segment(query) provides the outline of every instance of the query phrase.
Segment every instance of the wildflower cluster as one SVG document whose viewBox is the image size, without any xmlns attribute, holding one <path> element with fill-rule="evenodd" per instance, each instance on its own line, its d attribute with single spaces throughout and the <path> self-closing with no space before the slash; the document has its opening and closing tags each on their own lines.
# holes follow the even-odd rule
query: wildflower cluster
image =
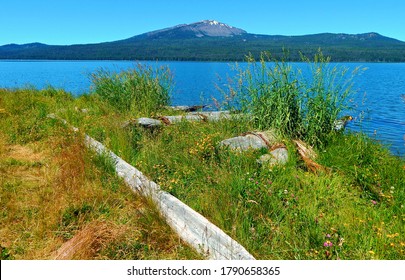
<svg viewBox="0 0 405 280">
<path fill-rule="evenodd" d="M 153 166 L 153 172 L 152 176 L 158 185 L 165 185 L 167 181 L 168 176 L 171 172 L 171 170 L 164 164 L 156 164 L 154 165 Z"/>
<path fill-rule="evenodd" d="M 215 145 L 214 136 L 216 135 L 206 135 L 206 136 L 199 140 L 195 142 L 195 145 L 189 149 L 189 154 L 194 156 L 198 156 L 200 158 L 205 160 L 210 158 L 211 157 L 212 157 L 215 152 Z"/>
<path fill-rule="evenodd" d="M 282 201 L 284 206 L 287 207 L 296 207 L 296 206 L 298 202 L 298 198 L 295 194 L 291 192 L 287 189 L 283 189 L 285 190 L 279 190 L 278 192 L 278 196 Z"/>
<path fill-rule="evenodd" d="M 336 258 L 338 258 L 336 246 L 338 248 L 342 248 L 345 241 L 345 239 L 341 236 L 340 235 L 337 229 L 333 228 L 331 228 L 332 233 L 329 233 L 325 234 L 325 243 L 324 241 L 323 246 L 325 249 L 325 254 L 326 258 L 331 259 L 334 253 L 336 254 Z"/>
<path fill-rule="evenodd" d="M 241 195 L 247 199 L 247 200 L 254 201 L 260 200 L 261 196 L 266 195 L 266 194 L 271 196 L 273 191 L 271 187 L 273 183 L 271 179 L 264 177 L 259 176 L 256 172 L 252 174 L 246 172 L 246 179 L 245 177 L 244 187 L 241 191 Z"/>
</svg>

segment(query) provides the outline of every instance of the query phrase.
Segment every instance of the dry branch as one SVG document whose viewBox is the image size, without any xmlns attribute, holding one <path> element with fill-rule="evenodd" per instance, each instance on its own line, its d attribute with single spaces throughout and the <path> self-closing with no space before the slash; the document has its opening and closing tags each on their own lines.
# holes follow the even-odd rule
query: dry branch
<svg viewBox="0 0 405 280">
<path fill-rule="evenodd" d="M 317 155 L 313 148 L 302 141 L 300 140 L 294 140 L 292 141 L 296 144 L 298 151 L 298 152 L 308 168 L 310 170 L 315 173 L 319 171 L 327 171 L 329 170 L 325 167 L 315 162 Z"/>
</svg>

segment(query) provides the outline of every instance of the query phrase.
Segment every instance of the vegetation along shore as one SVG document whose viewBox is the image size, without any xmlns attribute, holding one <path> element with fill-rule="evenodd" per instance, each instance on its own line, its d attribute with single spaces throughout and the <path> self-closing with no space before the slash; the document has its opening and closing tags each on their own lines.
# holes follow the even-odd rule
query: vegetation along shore
<svg viewBox="0 0 405 280">
<path fill-rule="evenodd" d="M 200 259 L 204 257 L 187 246 L 167 226 L 149 201 L 131 192 L 115 175 L 109 158 L 95 155 L 84 147 L 82 132 L 92 136 L 142 172 L 162 187 L 211 221 L 243 246 L 257 259 L 404 259 L 405 241 L 404 187 L 405 173 L 403 159 L 392 155 L 387 148 L 363 134 L 336 128 L 336 121 L 343 117 L 343 112 L 350 112 L 350 100 L 353 95 L 352 78 L 360 69 L 350 72 L 333 64 L 319 52 L 312 59 L 303 58 L 312 69 L 312 76 L 305 78 L 285 61 L 273 61 L 270 55 L 262 53 L 260 60 L 248 56 L 248 66 L 239 71 L 227 88 L 223 88 L 224 103 L 218 103 L 218 110 L 226 110 L 238 117 L 207 121 L 182 121 L 146 129 L 131 121 L 142 117 L 159 118 L 183 113 L 169 107 L 172 81 L 169 68 L 156 69 L 142 66 L 119 73 L 101 70 L 93 74 L 91 93 L 75 98 L 69 93 L 53 88 L 39 90 L 28 88 L 0 91 L 0 176 L 1 192 L 0 240 L 2 259 L 50 259 L 54 258 L 89 259 Z M 272 130 L 278 144 L 288 150 L 288 159 L 282 163 L 258 163 L 258 159 L 269 152 L 268 148 L 237 151 L 218 145 L 226 138 Z M 75 133 L 62 123 L 46 117 L 52 113 L 79 128 L 81 133 Z M 308 148 L 307 157 L 296 147 L 297 140 Z M 81 241 L 79 248 L 72 250 L 70 240 Z"/>
</svg>

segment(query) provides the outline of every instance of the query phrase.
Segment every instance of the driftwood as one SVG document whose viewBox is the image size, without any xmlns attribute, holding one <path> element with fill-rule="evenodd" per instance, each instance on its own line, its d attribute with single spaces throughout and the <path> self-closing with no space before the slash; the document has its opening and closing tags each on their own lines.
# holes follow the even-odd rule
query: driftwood
<svg viewBox="0 0 405 280">
<path fill-rule="evenodd" d="M 132 125 L 137 125 L 148 128 L 160 127 L 161 126 L 168 125 L 181 122 L 182 121 L 218 121 L 222 119 L 230 119 L 240 117 L 240 114 L 232 114 L 228 111 L 213 111 L 211 112 L 194 112 L 183 115 L 173 116 L 163 116 L 155 118 L 140 118 L 132 120 L 127 121 L 123 123 L 122 127 L 126 127 Z"/>
<path fill-rule="evenodd" d="M 168 106 L 165 108 L 170 109 L 177 111 L 190 112 L 195 112 L 203 109 L 208 106 L 206 105 L 194 105 L 192 106 Z"/>
<path fill-rule="evenodd" d="M 85 143 L 87 147 L 93 150 L 98 154 L 108 156 L 114 163 L 115 171 L 133 191 L 149 198 L 153 201 L 168 224 L 180 237 L 183 240 L 202 254 L 209 259 L 236 260 L 253 260 L 255 259 L 245 248 L 208 220 L 172 195 L 162 190 L 159 185 L 149 179 L 140 171 L 119 157 L 99 142 L 85 134 Z M 58 118 L 54 113 L 48 117 L 57 119 L 66 124 L 65 120 Z M 73 130 L 77 132 L 78 128 L 72 127 Z M 63 255 L 60 251 L 58 255 Z"/>
<path fill-rule="evenodd" d="M 300 140 L 293 140 L 297 147 L 298 152 L 305 163 L 308 169 L 315 173 L 319 171 L 327 171 L 329 170 L 325 167 L 315 162 L 315 160 L 317 156 L 316 152 L 308 145 L 302 141 Z"/>
</svg>

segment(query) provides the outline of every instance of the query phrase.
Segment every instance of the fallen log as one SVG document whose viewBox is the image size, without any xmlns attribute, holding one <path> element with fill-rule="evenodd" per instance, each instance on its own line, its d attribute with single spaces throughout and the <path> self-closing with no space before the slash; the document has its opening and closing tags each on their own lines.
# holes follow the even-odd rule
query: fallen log
<svg viewBox="0 0 405 280">
<path fill-rule="evenodd" d="M 232 114 L 228 111 L 214 111 L 210 112 L 192 112 L 184 115 L 170 116 L 163 116 L 155 118 L 140 118 L 127 121 L 123 123 L 122 127 L 124 128 L 131 125 L 136 125 L 141 126 L 147 128 L 151 128 L 178 123 L 182 121 L 218 121 L 222 119 L 229 119 L 241 117 L 241 115 L 237 114 Z"/>
<path fill-rule="evenodd" d="M 185 106 L 179 105 L 181 106 L 168 106 L 165 108 L 170 109 L 177 111 L 190 112 L 195 112 L 203 109 L 208 106 L 206 105 L 201 105 Z"/>
<path fill-rule="evenodd" d="M 255 258 L 241 245 L 216 226 L 203 216 L 169 193 L 162 190 L 159 185 L 149 179 L 140 171 L 119 157 L 113 152 L 109 150 L 102 144 L 89 136 L 85 134 L 85 145 L 100 155 L 108 156 L 113 161 L 115 170 L 117 174 L 133 191 L 151 199 L 168 224 L 180 237 L 184 241 L 201 253 L 208 259 L 225 260 L 254 260 Z M 56 119 L 67 125 L 66 120 L 59 118 L 54 114 L 50 114 L 48 117 Z M 60 253 L 56 255 L 68 255 L 71 250 L 67 250 L 67 253 Z M 78 132 L 78 128 L 71 127 L 73 131 Z M 67 248 L 72 246 L 68 243 Z"/>
</svg>

